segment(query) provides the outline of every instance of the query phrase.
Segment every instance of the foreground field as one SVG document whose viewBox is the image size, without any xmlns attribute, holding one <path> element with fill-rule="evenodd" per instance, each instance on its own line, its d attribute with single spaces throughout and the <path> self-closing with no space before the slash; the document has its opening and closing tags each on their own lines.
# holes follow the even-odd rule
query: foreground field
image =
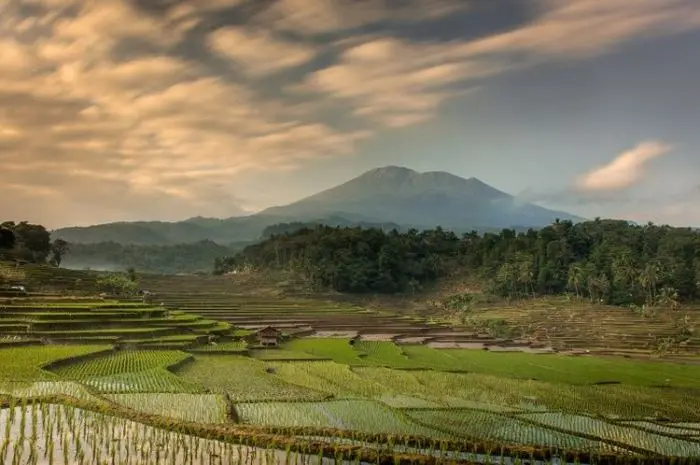
<svg viewBox="0 0 700 465">
<path fill-rule="evenodd" d="M 221 282 L 201 280 L 194 291 L 182 280 L 177 291 L 164 296 L 165 306 L 70 297 L 34 296 L 26 300 L 14 299 L 0 310 L 0 462 L 9 464 L 30 463 L 277 463 L 432 463 L 441 462 L 514 464 L 517 458 L 542 463 L 618 463 L 633 459 L 643 463 L 693 463 L 700 454 L 700 364 L 536 352 L 527 345 L 452 328 L 422 319 L 320 300 L 250 295 L 231 291 L 213 292 Z M 247 338 L 255 328 L 272 324 L 285 334 L 280 349 L 257 349 Z M 445 348 L 452 341 L 469 342 L 489 350 Z"/>
<path fill-rule="evenodd" d="M 700 457 L 700 366 L 541 354 L 495 353 L 462 349 L 438 349 L 372 341 L 360 344 L 341 339 L 310 338 L 293 340 L 279 353 L 299 359 L 270 357 L 274 350 L 230 354 L 145 350 L 110 351 L 101 346 L 35 346 L 0 349 L 0 358 L 13 357 L 13 364 L 0 367 L 0 393 L 13 397 L 15 405 L 27 398 L 39 402 L 26 417 L 54 408 L 45 404 L 58 395 L 85 403 L 87 409 L 99 409 L 119 424 L 120 416 L 146 422 L 161 418 L 176 431 L 188 424 L 194 433 L 209 424 L 218 428 L 245 428 L 217 445 L 204 450 L 219 457 L 238 457 L 232 442 L 245 445 L 243 439 L 256 434 L 246 428 L 274 428 L 285 438 L 312 437 L 335 445 L 340 436 L 352 438 L 355 449 L 370 453 L 379 444 L 414 445 L 410 453 L 445 448 L 453 454 L 502 451 L 507 455 L 559 456 L 566 451 L 602 464 L 612 456 Z M 169 463 L 207 463 L 189 457 L 174 444 L 160 451 Z M 95 453 L 95 445 L 80 445 L 85 454 L 106 454 L 123 459 L 134 451 L 112 447 Z M 3 413 L 5 434 L 16 427 L 17 414 Z M 14 455 L 18 437 L 10 433 L 6 448 Z M 19 457 L 47 454 L 46 446 L 42 450 L 18 452 Z M 37 435 L 36 442 L 51 441 L 28 428 L 26 436 Z M 162 441 L 172 433 L 152 433 Z M 26 363 L 33 368 L 20 371 L 15 370 Z M 409 451 L 392 450 L 392 456 Z M 80 454 L 69 444 L 70 454 Z"/>
</svg>

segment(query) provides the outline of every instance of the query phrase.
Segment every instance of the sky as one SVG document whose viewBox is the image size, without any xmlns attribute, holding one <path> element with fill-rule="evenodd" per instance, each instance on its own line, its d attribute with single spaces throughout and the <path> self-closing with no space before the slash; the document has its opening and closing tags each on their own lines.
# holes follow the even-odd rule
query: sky
<svg viewBox="0 0 700 465">
<path fill-rule="evenodd" d="M 700 9 L 697 0 L 1 0 L 0 5 L 0 218 L 33 221 L 52 227 L 136 220 L 179 220 L 194 216 L 232 217 L 291 202 L 349 180 L 377 166 L 395 165 L 477 178 L 520 199 L 587 217 L 616 217 L 635 221 L 700 226 Z"/>
</svg>

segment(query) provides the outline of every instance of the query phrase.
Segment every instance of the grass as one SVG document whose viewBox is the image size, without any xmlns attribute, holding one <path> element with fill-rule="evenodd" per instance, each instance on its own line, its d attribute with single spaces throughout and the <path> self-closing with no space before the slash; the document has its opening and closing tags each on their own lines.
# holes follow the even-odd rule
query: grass
<svg viewBox="0 0 700 465">
<path fill-rule="evenodd" d="M 364 379 L 352 370 L 349 366 L 332 362 L 321 361 L 305 362 L 280 362 L 268 365 L 273 367 L 277 376 L 289 383 L 321 391 L 328 396 L 347 399 L 355 399 L 360 398 L 371 399 L 380 398 L 389 391 L 383 384 Z"/>
<path fill-rule="evenodd" d="M 166 416 L 178 420 L 201 423 L 223 423 L 227 421 L 227 404 L 222 396 L 211 394 L 172 394 L 156 393 L 154 394 L 116 394 L 106 396 L 111 400 L 125 407 L 142 412 Z"/>
<path fill-rule="evenodd" d="M 285 344 L 283 348 L 297 352 L 304 352 L 322 358 L 330 359 L 338 363 L 350 365 L 365 365 L 359 356 L 360 352 L 354 350 L 347 339 L 319 338 L 305 338 L 300 339 L 294 339 Z"/>
<path fill-rule="evenodd" d="M 0 349 L 0 380 L 36 380 L 55 379 L 55 375 L 41 368 L 52 362 L 108 350 L 111 346 L 101 345 L 54 345 L 50 346 L 36 345 L 38 346 L 6 347 Z"/>
<path fill-rule="evenodd" d="M 619 358 L 585 357 L 573 357 L 553 354 L 501 353 L 473 350 L 455 350 L 445 349 L 439 351 L 456 359 L 463 370 L 511 378 L 530 379 L 571 384 L 591 384 L 612 381 L 633 385 L 644 385 L 648 386 L 663 385 L 679 387 L 695 387 L 700 385 L 700 366 L 630 360 Z"/>
<path fill-rule="evenodd" d="M 30 381 L 16 382 L 18 381 L 6 382 L 0 381 L 0 393 L 10 395 L 19 398 L 31 398 L 44 396 L 63 395 L 99 403 L 103 401 L 91 393 L 84 385 L 75 382 L 59 381 Z"/>
<path fill-rule="evenodd" d="M 304 352 L 282 349 L 260 349 L 256 350 L 251 350 L 249 354 L 252 357 L 261 360 L 317 360 L 320 358 L 314 355 Z"/>
<path fill-rule="evenodd" d="M 100 392 L 111 393 L 164 392 L 171 393 L 195 393 L 203 391 L 200 386 L 183 380 L 167 370 L 168 367 L 181 363 L 187 359 L 189 355 L 179 351 L 157 350 L 135 350 L 131 351 L 122 351 L 92 359 L 58 367 L 52 371 L 62 379 L 78 381 Z"/>
<path fill-rule="evenodd" d="M 378 342 L 360 341 L 353 346 L 345 339 L 308 338 L 291 341 L 284 345 L 286 349 L 310 354 L 352 366 L 385 366 L 395 368 L 428 369 L 488 374 L 507 378 L 524 379 L 534 379 L 542 381 L 582 385 L 609 382 L 617 382 L 629 385 L 691 387 L 700 385 L 700 366 L 675 363 L 660 363 L 649 361 L 633 361 L 621 358 L 575 357 L 554 354 L 502 353 L 465 349 L 436 349 L 421 345 L 408 345 L 398 346 L 390 342 Z"/>
<path fill-rule="evenodd" d="M 404 416 L 387 407 L 375 402 L 359 400 L 340 400 L 325 402 L 297 402 L 293 403 L 277 402 L 242 404 L 235 406 L 238 414 L 242 421 L 255 424 L 290 427 L 311 426 L 321 428 L 335 428 L 370 433 L 387 433 L 395 435 L 415 435 L 445 438 L 451 435 L 420 425 L 409 420 Z"/>
<path fill-rule="evenodd" d="M 663 436 L 618 425 L 613 425 L 597 419 L 584 416 L 575 416 L 557 412 L 547 413 L 522 415 L 522 417 L 546 426 L 558 428 L 577 433 L 591 434 L 602 439 L 611 440 L 663 455 L 678 455 L 688 457 L 700 457 L 700 443 L 696 443 Z"/>
<path fill-rule="evenodd" d="M 185 380 L 163 369 L 157 368 L 153 369 L 112 375 L 91 377 L 81 380 L 82 383 L 102 393 L 201 393 L 205 390 L 199 385 Z"/>
<path fill-rule="evenodd" d="M 153 369 L 163 369 L 181 362 L 189 356 L 185 353 L 177 351 L 159 351 L 136 350 L 132 351 L 121 351 L 94 359 L 64 366 L 53 370 L 60 378 L 78 380 L 145 371 Z"/>
<path fill-rule="evenodd" d="M 413 368 L 417 366 L 404 352 L 401 347 L 391 342 L 381 341 L 364 341 L 360 340 L 354 344 L 354 350 L 360 353 L 363 357 L 363 362 L 368 364 L 395 367 L 396 368 Z"/>
<path fill-rule="evenodd" d="M 319 391 L 289 383 L 275 373 L 270 373 L 266 369 L 272 367 L 266 363 L 246 357 L 231 355 L 197 355 L 195 362 L 184 367 L 178 373 L 180 378 L 191 383 L 198 383 L 215 393 L 228 394 L 234 401 L 295 400 L 323 399 L 325 395 Z"/>
<path fill-rule="evenodd" d="M 569 434 L 552 431 L 546 428 L 534 426 L 519 420 L 487 412 L 464 410 L 444 410 L 428 409 L 407 412 L 408 417 L 422 424 L 446 431 L 461 437 L 470 438 L 478 438 L 513 444 L 528 445 L 538 445 L 557 448 L 584 450 L 602 450 L 610 447 L 599 441 L 594 441 Z"/>
<path fill-rule="evenodd" d="M 198 347 L 192 351 L 194 352 L 214 353 L 219 352 L 243 352 L 247 350 L 247 343 L 244 341 L 230 341 L 228 342 L 218 343 L 214 345 L 206 345 Z"/>
<path fill-rule="evenodd" d="M 327 327 L 337 323 L 371 326 L 425 325 L 425 321 L 402 319 L 391 315 L 321 302 L 238 295 L 241 289 L 210 293 L 190 284 L 199 278 L 181 277 L 182 289 L 168 304 L 197 313 L 170 310 L 145 304 L 53 299 L 10 306 L 0 312 L 0 331 L 45 328 L 44 335 L 132 343 L 142 347 L 54 365 L 50 371 L 40 368 L 50 362 L 106 349 L 111 345 L 0 347 L 0 402 L 10 395 L 23 401 L 43 395 L 62 402 L 84 402 L 99 410 L 140 420 L 140 433 L 115 435 L 142 445 L 157 444 L 165 450 L 177 450 L 178 444 L 165 433 L 145 433 L 148 424 L 158 423 L 172 429 L 205 432 L 233 442 L 248 441 L 296 445 L 308 439 L 314 448 L 332 441 L 327 457 L 340 454 L 338 433 L 318 428 L 337 428 L 366 434 L 359 439 L 353 432 L 354 452 L 381 449 L 397 455 L 388 436 L 424 435 L 437 439 L 454 438 L 462 449 L 522 447 L 527 458 L 531 446 L 621 454 L 627 449 L 670 455 L 700 456 L 700 370 L 697 366 L 607 358 L 489 352 L 476 350 L 436 349 L 423 345 L 397 345 L 391 342 L 326 338 L 294 338 L 279 349 L 249 349 L 243 340 L 204 344 L 212 335 L 223 334 L 222 340 L 249 335 L 251 331 L 235 327 L 263 321 L 292 320 L 315 321 Z M 82 432 L 81 439 L 110 442 L 112 425 L 124 426 L 123 420 L 101 419 L 93 435 Z M 212 456 L 192 458 L 192 463 L 205 463 L 212 457 L 224 463 L 236 461 L 236 455 L 224 448 L 208 451 Z M 126 457 L 109 457 L 118 446 L 110 446 L 97 463 L 123 463 Z M 144 350 L 175 345 L 186 347 L 193 355 L 177 350 Z M 76 410 L 62 409 L 69 425 L 83 424 L 70 418 Z M 382 465 L 404 460 L 398 455 L 381 457 Z M 519 309 L 502 309 L 503 318 L 523 312 Z M 156 452 L 150 463 L 171 463 Z M 13 422 L 1 409 L 0 427 Z M 433 453 L 442 455 L 441 446 L 422 444 Z M 363 456 L 361 462 L 376 463 L 377 456 Z M 232 424 L 229 414 L 246 424 Z M 599 385 L 594 384 L 612 380 L 621 384 Z M 0 335 L 0 342 L 16 340 Z M 32 463 L 26 454 L 21 463 Z"/>
</svg>

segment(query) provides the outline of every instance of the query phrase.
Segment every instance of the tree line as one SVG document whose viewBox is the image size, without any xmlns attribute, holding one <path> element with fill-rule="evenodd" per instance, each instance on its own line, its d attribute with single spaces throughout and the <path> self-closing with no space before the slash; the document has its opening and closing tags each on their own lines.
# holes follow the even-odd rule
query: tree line
<svg viewBox="0 0 700 465">
<path fill-rule="evenodd" d="M 511 229 L 481 234 L 474 231 L 460 236 L 440 228 L 424 231 L 386 232 L 379 229 L 347 228 L 320 226 L 275 235 L 234 255 L 217 260 L 215 272 L 222 273 L 244 267 L 294 269 L 302 273 L 317 286 L 353 293 L 371 292 L 386 293 L 413 291 L 451 272 L 466 272 L 480 279 L 494 294 L 511 297 L 570 293 L 597 302 L 621 305 L 654 305 L 662 303 L 670 305 L 697 298 L 700 293 L 700 232 L 692 229 L 649 224 L 637 225 L 626 221 L 598 219 L 575 224 L 570 221 L 557 221 L 547 227 L 519 232 Z"/>
<path fill-rule="evenodd" d="M 51 240 L 50 232 L 42 225 L 34 224 L 24 221 L 17 223 L 10 221 L 0 222 L 0 260 L 9 260 L 22 261 L 30 263 L 48 263 L 56 266 L 60 265 L 69 248 L 67 242 L 61 239 Z"/>
</svg>

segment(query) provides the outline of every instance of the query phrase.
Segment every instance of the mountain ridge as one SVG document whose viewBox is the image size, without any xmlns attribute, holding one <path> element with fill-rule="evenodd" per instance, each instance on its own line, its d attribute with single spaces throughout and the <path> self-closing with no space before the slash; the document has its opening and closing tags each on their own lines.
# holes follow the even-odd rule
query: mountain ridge
<svg viewBox="0 0 700 465">
<path fill-rule="evenodd" d="M 567 213 L 548 209 L 529 203 L 517 201 L 515 197 L 493 187 L 474 177 L 464 178 L 442 171 L 432 171 L 421 173 L 404 167 L 386 166 L 368 171 L 346 182 L 284 206 L 271 207 L 258 213 L 264 215 L 304 218 L 308 216 L 343 211 L 347 217 L 360 217 L 366 220 L 383 220 L 414 227 L 429 228 L 439 225 L 446 228 L 461 229 L 501 228 L 516 225 L 538 227 L 550 223 L 556 218 L 579 221 L 584 219 Z"/>
<path fill-rule="evenodd" d="M 426 230 L 439 226 L 461 232 L 473 230 L 483 231 L 510 228 L 540 227 L 551 223 L 556 218 L 581 222 L 583 218 L 517 200 L 514 196 L 493 187 L 475 177 L 465 178 L 443 171 L 430 171 L 422 173 L 404 167 L 389 165 L 367 171 L 343 183 L 286 205 L 271 207 L 254 214 L 220 219 L 197 216 L 176 222 L 155 221 L 117 222 L 85 227 L 60 228 L 54 231 L 54 236 L 75 243 L 115 242 L 123 244 L 164 245 L 210 240 L 222 244 L 259 239 L 264 229 L 275 224 L 295 222 L 313 222 L 335 226 L 396 224 L 400 226 Z"/>
</svg>

